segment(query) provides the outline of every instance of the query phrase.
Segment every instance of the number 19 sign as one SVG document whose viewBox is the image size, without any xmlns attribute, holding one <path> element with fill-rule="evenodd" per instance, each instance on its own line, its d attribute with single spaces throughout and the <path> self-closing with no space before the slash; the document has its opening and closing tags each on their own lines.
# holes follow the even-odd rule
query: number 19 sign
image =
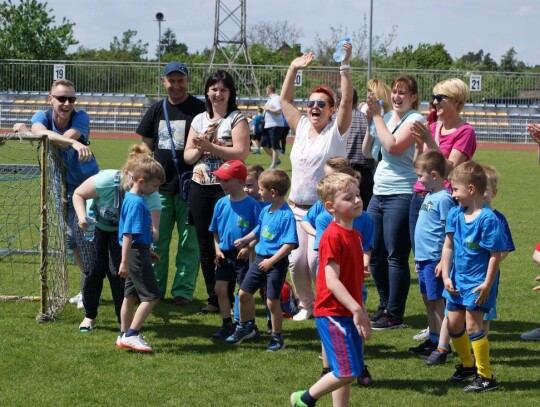
<svg viewBox="0 0 540 407">
<path fill-rule="evenodd" d="M 55 64 L 53 68 L 53 79 L 54 81 L 62 79 L 65 79 L 65 65 L 61 64 Z"/>
<path fill-rule="evenodd" d="M 470 75 L 470 81 L 469 83 L 470 91 L 481 91 L 482 89 L 482 76 L 480 75 Z"/>
</svg>

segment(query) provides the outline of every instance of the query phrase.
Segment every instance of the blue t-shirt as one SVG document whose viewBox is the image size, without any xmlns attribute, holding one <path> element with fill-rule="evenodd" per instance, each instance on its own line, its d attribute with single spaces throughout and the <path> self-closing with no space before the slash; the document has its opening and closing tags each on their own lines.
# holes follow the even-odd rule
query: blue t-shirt
<svg viewBox="0 0 540 407">
<path fill-rule="evenodd" d="M 353 220 L 353 228 L 361 234 L 362 238 L 362 248 L 365 253 L 372 250 L 374 242 L 374 223 L 370 215 L 366 212 L 362 211 L 361 215 Z M 314 250 L 318 250 L 321 238 L 323 233 L 334 218 L 332 216 L 326 209 L 317 216 L 315 225 L 316 233 L 314 245 Z"/>
<path fill-rule="evenodd" d="M 319 214 L 323 212 L 327 212 L 320 200 L 318 200 L 306 213 L 302 219 L 302 221 L 306 221 L 310 223 L 313 228 L 316 228 L 316 219 Z"/>
<path fill-rule="evenodd" d="M 255 247 L 255 251 L 258 255 L 265 256 L 274 256 L 284 244 L 293 244 L 297 247 L 299 243 L 296 228 L 296 223 L 293 212 L 286 202 L 281 207 L 271 212 L 271 205 L 266 206 L 261 211 L 257 225 L 253 231 L 259 240 Z"/>
<path fill-rule="evenodd" d="M 120 214 L 120 218 L 118 236 L 120 247 L 123 243 L 123 234 L 132 234 L 132 245 L 138 244 L 141 245 L 150 246 L 152 242 L 152 236 L 151 229 L 152 223 L 149 209 L 143 197 L 130 192 L 126 192 Z"/>
<path fill-rule="evenodd" d="M 472 291 L 485 281 L 491 251 L 504 251 L 506 246 L 504 231 L 498 218 L 485 204 L 479 215 L 472 221 L 466 222 L 464 214 L 465 209 L 459 206 L 450 209 L 447 216 L 446 233 L 452 233 L 454 246 L 453 257 L 453 263 L 450 273 L 454 288 L 460 293 L 455 296 L 449 294 L 447 290 L 443 291 L 443 296 L 454 303 L 466 306 L 476 306 L 475 301 L 480 293 Z M 497 290 L 492 288 L 486 302 L 482 306 L 486 308 L 493 308 L 496 303 Z"/>
<path fill-rule="evenodd" d="M 263 130 L 263 122 L 264 116 L 261 114 L 257 114 L 253 119 L 253 126 L 255 134 L 258 134 L 262 132 Z"/>
<path fill-rule="evenodd" d="M 213 215 L 209 229 L 212 232 L 217 232 L 219 239 L 219 248 L 222 250 L 235 250 L 234 241 L 241 238 L 251 232 L 257 224 L 261 210 L 259 203 L 252 197 L 248 196 L 240 201 L 231 201 L 228 195 L 218 200 L 214 208 Z"/>
<path fill-rule="evenodd" d="M 414 236 L 415 242 L 414 261 L 439 261 L 441 258 L 443 245 L 445 238 L 445 224 L 448 212 L 455 204 L 449 192 L 445 189 L 435 193 L 428 193 L 425 197 L 420 209 Z"/>
</svg>

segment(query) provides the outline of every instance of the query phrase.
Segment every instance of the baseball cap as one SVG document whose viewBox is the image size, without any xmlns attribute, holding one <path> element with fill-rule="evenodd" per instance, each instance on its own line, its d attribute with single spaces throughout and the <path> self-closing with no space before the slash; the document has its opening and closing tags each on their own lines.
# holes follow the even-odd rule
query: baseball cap
<svg viewBox="0 0 540 407">
<path fill-rule="evenodd" d="M 215 176 L 219 178 L 224 180 L 228 180 L 232 178 L 236 178 L 245 181 L 247 177 L 247 169 L 245 165 L 242 161 L 236 160 L 229 160 L 220 166 L 217 170 L 212 172 Z"/>
<path fill-rule="evenodd" d="M 185 64 L 178 62 L 169 62 L 164 68 L 163 72 L 163 76 L 169 75 L 170 73 L 174 72 L 178 72 L 182 74 L 187 76 L 188 74 L 188 69 Z"/>
</svg>

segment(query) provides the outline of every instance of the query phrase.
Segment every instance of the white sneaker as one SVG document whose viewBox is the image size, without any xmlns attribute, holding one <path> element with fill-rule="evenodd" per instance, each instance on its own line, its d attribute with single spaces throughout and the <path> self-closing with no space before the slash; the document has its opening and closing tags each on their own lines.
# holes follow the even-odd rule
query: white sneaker
<svg viewBox="0 0 540 407">
<path fill-rule="evenodd" d="M 425 340 L 429 338 L 429 328 L 427 328 L 421 331 L 417 334 L 413 336 L 413 339 L 416 340 L 420 341 Z"/>
<path fill-rule="evenodd" d="M 139 335 L 137 336 L 125 337 L 125 333 L 120 340 L 120 343 L 123 348 L 131 349 L 137 352 L 150 353 L 154 351 L 145 340 L 143 336 Z"/>
<path fill-rule="evenodd" d="M 84 306 L 82 297 L 82 295 L 80 299 L 77 303 L 77 309 L 84 309 Z"/>
<path fill-rule="evenodd" d="M 116 341 L 116 345 L 114 346 L 118 349 L 119 349 L 123 347 L 121 341 L 122 337 L 119 335 L 118 334 Z"/>
<path fill-rule="evenodd" d="M 78 294 L 73 297 L 69 298 L 69 303 L 76 304 L 78 304 L 79 301 L 82 301 L 82 292 L 79 292 Z"/>
<path fill-rule="evenodd" d="M 296 321 L 304 321 L 309 319 L 312 315 L 313 314 L 311 310 L 305 309 L 301 309 L 298 313 L 293 316 L 293 320 Z"/>
</svg>

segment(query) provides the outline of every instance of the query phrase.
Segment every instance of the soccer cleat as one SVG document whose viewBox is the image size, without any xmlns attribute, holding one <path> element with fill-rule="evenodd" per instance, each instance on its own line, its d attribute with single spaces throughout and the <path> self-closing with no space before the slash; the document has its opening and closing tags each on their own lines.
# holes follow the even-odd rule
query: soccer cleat
<svg viewBox="0 0 540 407">
<path fill-rule="evenodd" d="M 72 304 L 76 304 L 80 301 L 82 301 L 82 292 L 79 292 L 78 294 L 73 297 L 69 298 L 68 302 Z"/>
<path fill-rule="evenodd" d="M 446 381 L 451 383 L 454 382 L 462 382 L 467 379 L 476 375 L 477 374 L 477 370 L 476 366 L 469 367 L 465 367 L 461 364 L 457 365 L 456 364 L 456 369 L 455 373 Z"/>
<path fill-rule="evenodd" d="M 276 335 L 272 334 L 270 341 L 267 348 L 267 351 L 276 351 L 283 350 L 285 347 L 284 340 L 282 335 Z"/>
<path fill-rule="evenodd" d="M 437 349 L 437 344 L 433 343 L 430 339 L 426 339 L 424 342 L 417 346 L 408 348 L 408 352 L 412 354 L 427 357 L 435 350 Z"/>
<path fill-rule="evenodd" d="M 540 328 L 538 328 L 531 331 L 523 333 L 520 337 L 522 340 L 529 341 L 540 341 Z"/>
<path fill-rule="evenodd" d="M 292 393 L 290 397 L 291 407 L 308 407 L 301 399 L 301 397 L 305 391 L 299 391 Z"/>
<path fill-rule="evenodd" d="M 312 315 L 313 314 L 311 310 L 305 309 L 301 309 L 298 313 L 293 316 L 293 320 L 296 321 L 304 321 L 309 319 Z"/>
<path fill-rule="evenodd" d="M 427 329 L 424 329 L 417 334 L 413 336 L 413 339 L 416 340 L 421 341 L 429 338 L 429 328 L 425 328 Z"/>
<path fill-rule="evenodd" d="M 152 353 L 153 350 L 141 335 L 127 337 L 125 334 L 122 337 L 120 342 L 122 347 L 125 348 L 130 349 L 137 352 L 148 353 Z"/>
<path fill-rule="evenodd" d="M 377 310 L 374 314 L 370 314 L 369 317 L 370 321 L 373 322 L 374 322 L 380 319 L 385 313 L 385 307 L 381 306 L 379 306 Z"/>
<path fill-rule="evenodd" d="M 498 384 L 495 379 L 493 375 L 491 379 L 484 377 L 477 374 L 471 383 L 463 388 L 463 392 L 484 392 L 498 389 Z"/>
<path fill-rule="evenodd" d="M 224 340 L 229 344 L 238 345 L 244 341 L 251 339 L 256 339 L 258 336 L 258 329 L 256 332 L 254 324 L 246 324 L 240 323 L 236 328 L 234 332 L 228 337 Z"/>
<path fill-rule="evenodd" d="M 380 318 L 374 322 L 372 322 L 372 330 L 386 330 L 400 328 L 404 327 L 403 320 L 388 313 L 386 313 Z"/>
<path fill-rule="evenodd" d="M 223 325 L 210 337 L 215 340 L 223 339 L 227 338 L 234 333 L 235 329 L 234 325 L 230 324 L 232 325 Z"/>
<path fill-rule="evenodd" d="M 431 366 L 439 364 L 443 364 L 446 362 L 447 358 L 448 355 L 451 354 L 451 348 L 447 351 L 439 351 L 439 349 L 435 349 L 426 359 L 426 365 Z"/>
<path fill-rule="evenodd" d="M 366 387 L 370 386 L 373 382 L 372 378 L 368 370 L 368 366 L 364 365 L 361 376 L 357 376 L 357 384 L 361 386 Z"/>
</svg>

